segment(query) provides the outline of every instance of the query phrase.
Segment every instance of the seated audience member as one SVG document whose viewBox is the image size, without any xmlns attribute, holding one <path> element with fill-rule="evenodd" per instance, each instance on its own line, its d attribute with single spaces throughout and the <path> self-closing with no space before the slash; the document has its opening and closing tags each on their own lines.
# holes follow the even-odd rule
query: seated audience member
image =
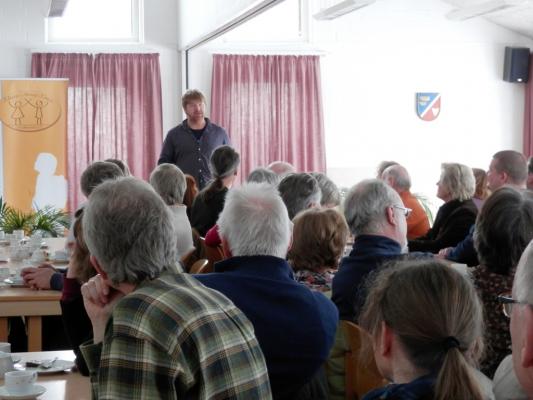
<svg viewBox="0 0 533 400">
<path fill-rule="evenodd" d="M 357 322 L 361 306 L 366 296 L 364 283 L 368 276 L 384 262 L 399 257 L 407 244 L 406 233 L 407 229 L 406 216 L 408 210 L 404 207 L 400 197 L 392 188 L 380 180 L 364 180 L 351 188 L 344 202 L 344 213 L 349 228 L 355 239 L 351 253 L 342 259 L 339 268 L 332 282 L 332 299 L 339 309 L 340 319 Z"/>
<path fill-rule="evenodd" d="M 276 173 L 271 170 L 266 168 L 258 167 L 251 171 L 248 176 L 246 180 L 249 183 L 253 182 L 257 183 L 261 183 L 265 182 L 274 186 L 277 186 L 279 182 L 279 177 Z"/>
<path fill-rule="evenodd" d="M 489 192 L 493 192 L 503 186 L 508 186 L 520 189 L 526 189 L 527 172 L 526 159 L 521 153 L 511 150 L 504 150 L 494 154 L 490 164 L 487 176 L 487 184 Z M 474 228 L 473 224 L 468 235 L 459 243 L 454 247 L 445 248 L 440 251 L 438 256 L 453 261 L 466 264 L 470 266 L 474 266 L 479 264 L 473 242 Z"/>
<path fill-rule="evenodd" d="M 524 249 L 533 238 L 533 193 L 526 191 L 519 191 L 510 187 L 502 187 L 494 192 L 486 201 L 477 219 L 474 237 L 474 243 L 480 261 L 480 265 L 471 269 L 471 275 L 482 301 L 486 323 L 485 338 L 487 349 L 481 363 L 481 369 L 487 376 L 492 377 L 497 367 L 506 355 L 510 354 L 511 339 L 509 331 L 509 321 L 501 312 L 501 308 L 498 301 L 498 295 L 511 291 L 516 266 Z"/>
<path fill-rule="evenodd" d="M 320 203 L 322 207 L 328 208 L 332 208 L 336 207 L 340 205 L 341 199 L 340 192 L 336 184 L 329 178 L 325 174 L 317 172 L 312 172 L 311 174 L 317 181 L 321 191 L 321 199 Z"/>
<path fill-rule="evenodd" d="M 477 208 L 471 199 L 475 190 L 475 179 L 471 168 L 462 164 L 454 163 L 443 163 L 441 176 L 437 184 L 438 188 L 436 196 L 445 202 L 438 210 L 433 226 L 425 235 L 409 241 L 409 251 L 423 251 L 437 253 L 444 248 L 456 245 L 467 236 L 470 228 L 474 223 L 477 215 Z"/>
<path fill-rule="evenodd" d="M 344 217 L 334 210 L 330 209 L 310 209 L 298 214 L 294 219 L 292 245 L 287 258 L 293 269 L 296 280 L 302 283 L 311 289 L 323 292 L 330 292 L 332 280 L 337 268 L 345 247 L 349 232 Z"/>
<path fill-rule="evenodd" d="M 272 171 L 268 169 L 259 167 L 250 172 L 246 180 L 249 183 L 266 183 L 271 185 L 276 188 L 279 182 L 279 177 Z M 220 237 L 218 233 L 218 225 L 214 225 L 205 235 L 205 243 L 207 246 L 214 247 L 221 245 L 221 241 Z"/>
<path fill-rule="evenodd" d="M 512 357 L 516 376 L 523 390 L 527 395 L 528 400 L 533 398 L 533 244 L 530 243 L 522 255 L 515 274 L 512 292 L 512 298 L 506 296 L 504 304 L 506 315 L 510 317 L 510 330 L 512 342 Z"/>
<path fill-rule="evenodd" d="M 404 261 L 388 267 L 376 276 L 371 286 L 359 321 L 361 326 L 371 334 L 376 364 L 382 375 L 393 383 L 383 388 L 374 390 L 364 396 L 363 400 L 386 399 L 404 399 L 415 400 L 438 399 L 455 399 L 482 400 L 483 394 L 474 367 L 482 347 L 483 321 L 482 307 L 471 283 L 457 271 L 435 261 Z"/>
<path fill-rule="evenodd" d="M 106 398 L 123 399 L 208 399 L 212 398 L 255 399 L 270 398 L 268 376 L 264 359 L 249 321 L 225 296 L 202 285 L 191 276 L 169 272 L 174 270 L 176 253 L 171 212 L 154 190 L 146 183 L 134 178 L 125 178 L 115 181 L 105 182 L 92 193 L 84 211 L 83 224 L 83 235 L 91 255 L 91 262 L 99 274 L 81 286 L 85 307 L 93 328 L 93 342 L 84 344 L 80 348 L 90 371 L 94 399 Z"/>
<path fill-rule="evenodd" d="M 191 226 L 186 214 L 186 206 L 182 204 L 184 195 L 186 188 L 186 178 L 182 171 L 174 164 L 163 163 L 157 166 L 150 175 L 150 183 L 155 190 L 169 207 L 172 212 L 175 231 L 178 258 L 185 256 L 194 249 L 192 238 L 192 233 Z"/>
<path fill-rule="evenodd" d="M 487 183 L 487 174 L 484 169 L 476 168 L 472 168 L 474 175 L 476 184 L 475 191 L 474 195 L 472 199 L 479 211 L 481 208 L 484 202 L 489 195 Z"/>
<path fill-rule="evenodd" d="M 376 179 L 382 179 L 383 172 L 388 168 L 391 166 L 395 165 L 399 165 L 399 163 L 395 161 L 388 161 L 384 160 L 386 161 L 381 161 L 378 165 L 376 171 Z"/>
<path fill-rule="evenodd" d="M 283 161 L 274 161 L 267 166 L 267 170 L 268 169 L 272 171 L 280 177 L 280 179 L 289 174 L 295 173 L 296 171 L 295 167 L 291 164 L 287 162 Z"/>
<path fill-rule="evenodd" d="M 321 196 L 321 191 L 317 181 L 310 173 L 296 173 L 288 175 L 282 179 L 278 186 L 278 189 L 282 199 L 287 208 L 289 216 L 291 220 L 300 212 L 309 208 L 318 207 L 320 206 Z"/>
<path fill-rule="evenodd" d="M 206 232 L 216 224 L 219 215 L 223 208 L 226 195 L 228 191 L 232 186 L 235 179 L 240 161 L 239 154 L 230 146 L 225 145 L 217 148 L 211 156 L 210 163 L 211 174 L 215 179 L 208 184 L 208 186 L 201 191 L 194 200 L 191 211 L 191 226 L 196 229 L 201 236 L 205 236 Z"/>
<path fill-rule="evenodd" d="M 426 213 L 417 198 L 411 194 L 410 190 L 411 186 L 411 179 L 407 170 L 403 166 L 396 164 L 387 168 L 383 173 L 381 178 L 399 194 L 404 206 L 412 210 L 407 221 L 407 239 L 413 239 L 425 235 L 431 227 Z"/>
<path fill-rule="evenodd" d="M 123 161 L 119 159 L 110 158 L 103 161 L 108 162 L 109 162 L 114 164 L 118 166 L 121 170 L 124 176 L 131 176 L 131 173 L 129 168 L 127 164 Z"/>
<path fill-rule="evenodd" d="M 26 267 L 21 271 L 21 275 L 24 280 L 25 284 L 35 289 L 49 289 L 61 291 L 63 287 L 64 274 L 55 270 L 51 264 L 45 263 L 37 267 Z M 115 163 L 100 161 L 96 161 L 88 166 L 84 171 L 81 176 L 80 182 L 81 190 L 85 197 L 89 197 L 93 189 L 101 183 L 109 179 L 116 179 L 124 176 L 119 167 Z M 70 232 L 69 237 L 66 241 L 74 243 L 74 238 Z M 70 231 L 73 232 L 74 217 L 72 222 Z M 78 208 L 75 214 L 83 207 L 83 205 Z"/>
<path fill-rule="evenodd" d="M 84 240 L 83 241 L 82 224 L 83 209 L 78 210 L 74 224 L 73 231 L 75 242 L 69 262 L 69 266 L 64 281 L 62 297 L 60 303 L 62 311 L 62 315 L 63 325 L 72 349 L 76 355 L 75 361 L 79 370 L 82 375 L 88 376 L 89 372 L 84 360 L 79 349 L 79 346 L 92 338 L 92 326 L 83 304 L 83 299 L 81 293 L 81 285 L 93 277 L 96 273 L 90 262 L 90 255 Z"/>
<path fill-rule="evenodd" d="M 190 221 L 190 216 L 192 205 L 199 191 L 194 177 L 190 176 L 192 175 L 185 174 L 186 180 L 186 190 L 184 196 L 183 203 L 186 207 L 187 211 L 187 215 Z"/>
<path fill-rule="evenodd" d="M 285 259 L 291 238 L 291 222 L 283 202 L 271 185 L 250 183 L 229 192 L 218 223 L 224 249 L 229 258 L 215 264 L 213 273 L 195 276 L 201 283 L 224 294 L 238 306 L 253 324 L 256 335 L 266 360 L 274 399 L 296 399 L 300 391 L 317 373 L 327 358 L 332 345 L 338 320 L 338 314 L 333 303 L 320 293 L 312 291 L 295 281 L 290 267 Z"/>
</svg>

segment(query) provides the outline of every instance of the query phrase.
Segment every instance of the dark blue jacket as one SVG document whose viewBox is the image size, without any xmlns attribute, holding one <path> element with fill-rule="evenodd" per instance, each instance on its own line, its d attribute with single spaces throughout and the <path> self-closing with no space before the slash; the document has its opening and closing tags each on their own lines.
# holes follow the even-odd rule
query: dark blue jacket
<svg viewBox="0 0 533 400">
<path fill-rule="evenodd" d="M 339 269 L 334 278 L 332 284 L 332 300 L 337 306 L 339 310 L 341 320 L 347 320 L 357 322 L 362 304 L 366 297 L 366 291 L 362 286 L 369 274 L 376 270 L 383 262 L 398 258 L 401 254 L 401 247 L 399 243 L 393 240 L 383 236 L 371 235 L 361 235 L 355 238 L 352 251 L 349 256 L 343 258 L 340 264 Z"/>
<path fill-rule="evenodd" d="M 475 224 L 473 224 L 470 229 L 468 235 L 460 242 L 456 246 L 451 249 L 446 258 L 449 260 L 454 261 L 460 263 L 466 264 L 471 267 L 479 265 L 478 257 L 474 245 L 474 240 L 473 238 L 475 230 Z"/>
<path fill-rule="evenodd" d="M 200 189 L 204 188 L 211 178 L 209 166 L 209 161 L 212 153 L 217 147 L 231 143 L 225 130 L 217 125 L 213 124 L 208 118 L 205 118 L 206 122 L 205 129 L 199 141 L 197 139 L 185 120 L 180 124 L 169 131 L 164 141 L 158 164 L 167 163 L 171 163 L 176 165 L 185 173 L 194 177 Z"/>
<path fill-rule="evenodd" d="M 310 380 L 327 359 L 334 340 L 338 321 L 338 313 L 333 303 L 322 294 L 311 290 L 294 280 L 291 268 L 285 260 L 271 256 L 251 256 L 249 257 L 233 257 L 215 264 L 215 273 L 194 275 L 201 283 L 222 293 L 235 303 L 244 313 L 253 324 L 255 333 L 265 357 L 274 399 L 292 399 L 297 391 Z"/>
</svg>

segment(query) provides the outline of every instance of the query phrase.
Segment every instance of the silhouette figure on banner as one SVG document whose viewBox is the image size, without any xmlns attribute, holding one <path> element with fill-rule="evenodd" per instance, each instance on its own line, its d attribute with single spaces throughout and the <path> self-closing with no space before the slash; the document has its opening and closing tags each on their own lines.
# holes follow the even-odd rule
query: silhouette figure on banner
<svg viewBox="0 0 533 400">
<path fill-rule="evenodd" d="M 47 106 L 49 104 L 48 103 L 45 99 L 44 103 L 42 100 L 36 100 L 33 104 L 30 100 L 26 99 L 27 103 L 31 106 L 35 108 L 35 112 L 34 116 L 35 116 L 37 126 L 42 124 L 43 114 L 43 108 Z"/>
<path fill-rule="evenodd" d="M 9 101 L 10 106 L 14 109 L 12 115 L 11 113 L 11 117 L 14 121 L 15 126 L 16 125 L 20 125 L 22 122 L 23 117 L 24 119 L 24 114 L 22 110 L 23 105 L 20 100 L 13 103 L 13 102 Z"/>
<path fill-rule="evenodd" d="M 65 208 L 67 199 L 67 181 L 63 175 L 54 175 L 57 167 L 57 160 L 55 156 L 49 153 L 40 153 L 37 157 L 34 165 L 34 169 L 39 172 L 36 182 L 35 193 L 33 200 L 33 209 L 41 209 L 47 206 L 52 206 L 58 209 L 62 209 Z"/>
</svg>

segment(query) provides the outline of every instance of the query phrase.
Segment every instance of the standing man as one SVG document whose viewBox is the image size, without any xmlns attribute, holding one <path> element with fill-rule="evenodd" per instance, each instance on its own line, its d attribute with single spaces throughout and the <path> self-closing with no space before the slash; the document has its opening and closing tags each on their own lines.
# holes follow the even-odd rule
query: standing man
<svg viewBox="0 0 533 400">
<path fill-rule="evenodd" d="M 187 118 L 180 124 L 169 131 L 164 141 L 158 164 L 167 163 L 175 164 L 185 173 L 194 177 L 200 189 L 204 188 L 211 178 L 209 167 L 209 160 L 214 149 L 222 145 L 231 144 L 225 129 L 214 124 L 205 116 L 205 97 L 200 91 L 192 89 L 186 92 L 182 97 L 182 106 Z"/>
</svg>

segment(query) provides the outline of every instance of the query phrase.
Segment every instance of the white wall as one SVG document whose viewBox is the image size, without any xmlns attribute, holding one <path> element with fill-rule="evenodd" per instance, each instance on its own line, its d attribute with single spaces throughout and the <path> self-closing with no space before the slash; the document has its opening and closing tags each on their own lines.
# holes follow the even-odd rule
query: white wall
<svg viewBox="0 0 533 400">
<path fill-rule="evenodd" d="M 45 16 L 48 10 L 49 0 L 0 0 L 0 79 L 29 77 L 31 65 L 31 50 L 44 51 L 95 52 L 160 52 L 160 60 L 162 84 L 163 116 L 163 127 L 165 132 L 174 126 L 180 117 L 180 106 L 178 101 L 181 96 L 181 91 L 179 85 L 179 70 L 177 45 L 178 41 L 177 10 L 177 0 L 145 0 L 144 8 L 145 44 L 134 45 L 46 45 L 45 40 Z"/>
<path fill-rule="evenodd" d="M 524 85 L 508 83 L 502 80 L 504 47 L 509 44 L 533 47 L 533 41 L 480 18 L 462 22 L 450 22 L 444 16 L 451 7 L 437 0 L 397 0 L 377 2 L 372 6 L 330 22 L 314 21 L 312 32 L 315 43 L 329 53 L 322 59 L 323 93 L 325 117 L 328 173 L 341 185 L 349 186 L 363 178 L 372 176 L 379 160 L 392 159 L 405 164 L 412 174 L 414 190 L 434 195 L 440 171 L 440 163 L 452 161 L 486 169 L 494 152 L 503 149 L 522 150 L 522 133 L 524 98 Z M 442 92 L 442 107 L 440 116 L 433 122 L 422 121 L 415 114 L 415 92 Z"/>
<path fill-rule="evenodd" d="M 533 47 L 533 41 L 480 18 L 459 22 L 448 21 L 444 16 L 452 7 L 439 0 L 380 0 L 372 5 L 332 21 L 311 21 L 309 34 L 312 49 L 326 53 L 321 59 L 328 173 L 340 186 L 350 186 L 362 179 L 374 176 L 376 165 L 383 159 L 393 159 L 405 164 L 413 176 L 413 190 L 433 197 L 436 190 L 435 183 L 439 178 L 441 162 L 459 162 L 486 169 L 494 152 L 503 149 L 522 150 L 522 128 L 524 101 L 524 85 L 504 82 L 502 76 L 504 47 L 511 45 Z M 194 72 L 191 85 L 206 89 L 210 86 L 210 52 L 242 50 L 242 43 L 221 40 L 202 47 L 192 59 Z M 440 116 L 433 122 L 422 121 L 416 116 L 415 93 L 425 91 L 442 93 L 442 108 Z M 262 44 L 249 44 L 246 48 L 264 52 Z M 316 12 L 320 1 L 311 0 L 311 13 Z M 264 46 L 275 53 L 277 49 L 270 43 Z M 278 47 L 287 53 L 287 44 Z M 237 36 L 238 29 L 231 34 L 234 41 Z M 294 45 L 294 50 L 298 52 L 301 46 Z M 266 29 L 258 23 L 256 29 Z"/>
</svg>

